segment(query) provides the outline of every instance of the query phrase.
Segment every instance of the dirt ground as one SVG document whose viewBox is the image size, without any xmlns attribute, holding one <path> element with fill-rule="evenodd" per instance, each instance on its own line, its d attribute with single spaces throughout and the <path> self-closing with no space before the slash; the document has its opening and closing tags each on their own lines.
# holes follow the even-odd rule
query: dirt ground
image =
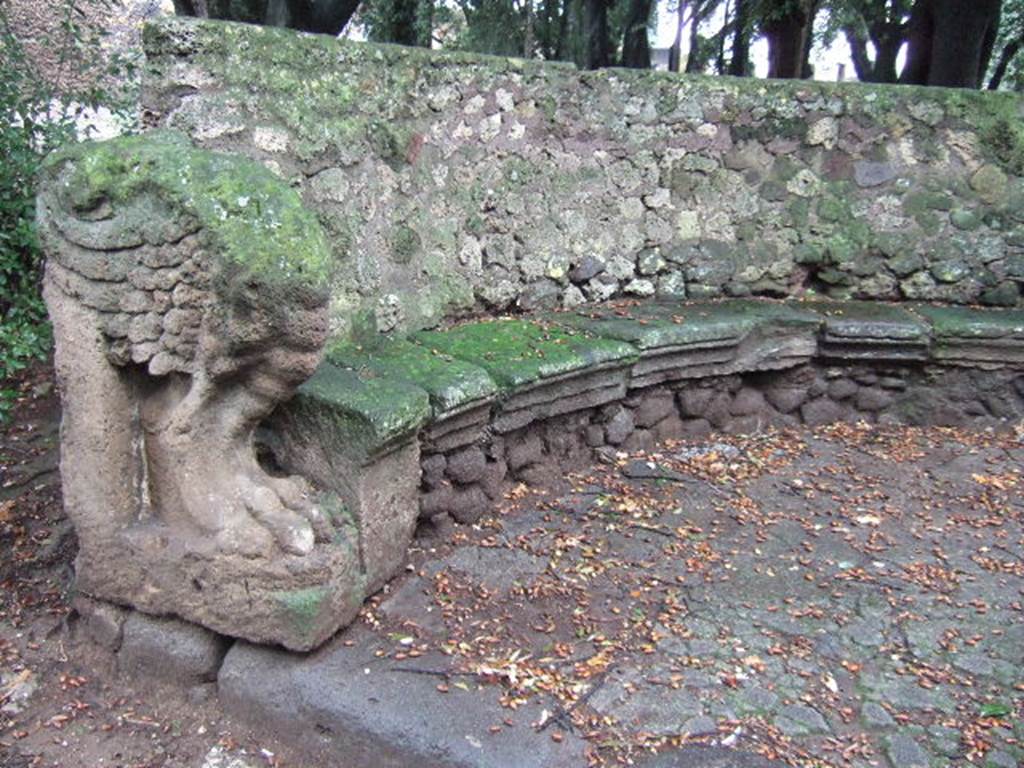
<svg viewBox="0 0 1024 768">
<path fill-rule="evenodd" d="M 22 396 L 9 423 L 0 426 L 0 764 L 4 768 L 253 768 L 289 765 L 280 745 L 266 739 L 255 739 L 248 730 L 229 722 L 211 701 L 187 701 L 179 691 L 156 689 L 149 681 L 119 677 L 110 655 L 76 638 L 70 606 L 76 545 L 74 532 L 63 513 L 57 469 L 59 408 L 50 367 L 39 364 L 20 380 Z"/>
<path fill-rule="evenodd" d="M 1017 768 L 1024 756 L 1024 432 L 969 433 L 946 429 L 877 428 L 843 424 L 825 428 L 672 444 L 644 456 L 607 453 L 591 467 L 548 489 L 514 488 L 502 508 L 476 525 L 444 532 L 445 538 L 416 540 L 406 572 L 366 605 L 359 621 L 381 665 L 402 665 L 430 655 L 447 660 L 430 695 L 500 689 L 503 707 L 538 701 L 550 715 L 529 737 L 560 740 L 563 734 L 586 740 L 590 764 L 684 765 L 650 755 L 690 744 L 740 750 L 780 765 L 855 768 L 966 766 Z M 62 512 L 56 462 L 59 414 L 49 369 L 41 365 L 25 376 L 15 417 L 0 433 L 0 767 L 249 768 L 306 765 L 264 734 L 254 735 L 219 712 L 215 702 L 119 677 L 108 655 L 77 639 L 70 604 L 76 539 Z"/>
</svg>

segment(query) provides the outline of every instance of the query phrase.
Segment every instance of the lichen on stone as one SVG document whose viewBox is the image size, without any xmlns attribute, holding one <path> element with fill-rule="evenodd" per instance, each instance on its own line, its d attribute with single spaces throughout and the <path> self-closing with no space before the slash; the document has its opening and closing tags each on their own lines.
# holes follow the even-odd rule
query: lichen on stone
<svg viewBox="0 0 1024 768">
<path fill-rule="evenodd" d="M 63 191 L 74 208 L 84 214 L 101 211 L 104 205 L 119 206 L 150 196 L 194 222 L 194 227 L 208 237 L 216 257 L 268 285 L 299 285 L 325 291 L 332 273 L 328 242 L 314 214 L 305 207 L 297 194 L 261 165 L 243 157 L 212 152 L 193 147 L 184 136 L 171 132 L 153 132 L 101 142 L 86 142 L 57 151 L 46 160 L 47 172 L 69 164 L 70 168 Z M 129 231 L 136 229 L 150 238 L 160 234 L 146 231 L 150 222 L 129 215 L 120 225 Z"/>
</svg>

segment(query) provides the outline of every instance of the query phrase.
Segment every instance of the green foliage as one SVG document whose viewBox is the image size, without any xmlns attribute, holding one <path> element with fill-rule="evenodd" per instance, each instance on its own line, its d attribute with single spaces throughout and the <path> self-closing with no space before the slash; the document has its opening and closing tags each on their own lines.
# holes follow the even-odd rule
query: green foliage
<svg viewBox="0 0 1024 768">
<path fill-rule="evenodd" d="M 34 224 L 34 187 L 36 174 L 44 154 L 75 138 L 75 117 L 87 108 L 114 104 L 111 89 L 100 79 L 75 89 L 62 89 L 47 81 L 34 67 L 8 21 L 4 7 L 0 4 L 0 154 L 5 160 L 0 166 L 0 422 L 8 414 L 15 394 L 10 381 L 12 376 L 25 368 L 31 361 L 45 356 L 50 348 L 50 333 L 44 306 L 39 294 L 41 255 Z M 107 0 L 62 0 L 55 12 L 61 15 L 58 38 L 45 43 L 58 52 L 58 66 L 63 73 L 73 64 L 76 72 L 89 71 L 102 60 L 99 38 L 80 24 L 84 2 L 101 3 Z M 112 64 L 122 77 L 130 67 L 120 60 Z"/>
</svg>

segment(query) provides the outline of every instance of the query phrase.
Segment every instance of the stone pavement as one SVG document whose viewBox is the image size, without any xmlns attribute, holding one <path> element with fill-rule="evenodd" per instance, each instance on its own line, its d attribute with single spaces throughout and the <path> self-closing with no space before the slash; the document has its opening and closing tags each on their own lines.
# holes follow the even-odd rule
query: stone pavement
<svg viewBox="0 0 1024 768">
<path fill-rule="evenodd" d="M 545 495 L 517 489 L 498 515 L 455 531 L 453 542 L 418 538 L 406 576 L 364 608 L 361 621 L 319 652 L 303 657 L 239 643 L 228 652 L 218 682 L 228 709 L 301 734 L 309 750 L 352 765 L 408 765 L 548 766 L 625 763 L 652 766 L 831 766 L 911 768 L 964 765 L 1012 768 L 1024 761 L 1024 509 L 1021 435 L 838 425 L 814 430 L 775 432 L 702 444 L 670 444 L 656 454 L 606 454 L 607 462 Z"/>
</svg>

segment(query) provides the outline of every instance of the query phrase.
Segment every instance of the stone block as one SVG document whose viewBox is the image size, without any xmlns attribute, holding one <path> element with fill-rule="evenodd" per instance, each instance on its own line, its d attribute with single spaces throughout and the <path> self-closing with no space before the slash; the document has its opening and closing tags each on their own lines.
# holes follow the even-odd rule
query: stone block
<svg viewBox="0 0 1024 768">
<path fill-rule="evenodd" d="M 698 417 L 703 416 L 716 393 L 713 389 L 692 387 L 681 390 L 678 394 L 679 407 L 683 416 Z"/>
<path fill-rule="evenodd" d="M 543 443 L 539 434 L 535 431 L 528 431 L 509 438 L 506 445 L 506 460 L 510 470 L 516 471 L 524 467 L 537 462 L 543 457 Z"/>
<path fill-rule="evenodd" d="M 447 456 L 447 474 L 455 482 L 461 484 L 469 484 L 477 482 L 483 478 L 486 468 L 486 460 L 483 450 L 476 446 L 471 446 L 455 452 Z"/>
<path fill-rule="evenodd" d="M 444 480 L 447 461 L 443 454 L 433 454 L 423 458 L 421 462 L 421 468 L 422 474 L 421 478 L 422 484 L 427 490 L 434 490 L 440 486 Z"/>
<path fill-rule="evenodd" d="M 818 426 L 835 422 L 841 420 L 844 414 L 843 408 L 830 399 L 822 397 L 805 403 L 801 407 L 801 415 L 804 423 L 810 426 Z"/>
<path fill-rule="evenodd" d="M 669 415 L 675 413 L 675 407 L 673 395 L 669 391 L 659 390 L 645 395 L 635 409 L 633 415 L 636 426 L 642 428 L 650 428 Z"/>
<path fill-rule="evenodd" d="M 115 652 L 120 648 L 122 641 L 123 626 L 130 611 L 120 606 L 104 601 L 93 599 L 85 595 L 77 594 L 71 604 L 78 617 L 78 626 L 86 637 L 93 643 L 108 651 Z"/>
<path fill-rule="evenodd" d="M 586 764 L 585 741 L 570 733 L 558 744 L 546 734 L 535 736 L 530 724 L 541 719 L 541 704 L 529 702 L 513 711 L 501 707 L 499 689 L 464 692 L 453 686 L 449 694 L 438 694 L 436 676 L 403 672 L 399 668 L 446 669 L 450 660 L 439 654 L 428 654 L 418 659 L 396 662 L 376 657 L 376 636 L 356 628 L 317 654 L 301 656 L 243 643 L 235 646 L 226 658 L 218 679 L 220 699 L 227 712 L 268 729 L 276 736 L 302 746 L 308 763 L 363 768 L 426 766 L 433 768 L 504 768 L 572 768 Z M 511 719 L 514 726 L 489 734 L 490 725 Z M 484 734 L 486 750 L 466 735 Z"/>
<path fill-rule="evenodd" d="M 142 678 L 151 678 L 179 684 L 194 684 L 214 680 L 229 643 L 227 639 L 197 625 L 172 618 L 154 617 L 134 610 L 124 621 L 123 637 L 117 660 L 118 670 Z"/>
<path fill-rule="evenodd" d="M 834 380 L 829 383 L 827 391 L 828 397 L 834 400 L 841 400 L 851 397 L 857 393 L 858 387 L 855 382 L 847 378 L 843 377 Z"/>
<path fill-rule="evenodd" d="M 764 395 L 758 390 L 749 387 L 745 387 L 738 392 L 734 398 L 730 408 L 731 414 L 735 416 L 750 416 L 764 413 L 768 408 Z"/>
<path fill-rule="evenodd" d="M 859 411 L 875 412 L 883 410 L 888 407 L 893 403 L 894 399 L 892 392 L 879 387 L 866 387 L 859 390 L 854 401 L 855 406 Z"/>
<path fill-rule="evenodd" d="M 625 408 L 619 408 L 605 426 L 605 439 L 608 444 L 613 445 L 619 445 L 623 443 L 633 431 L 635 427 L 634 418 L 632 412 Z"/>
<path fill-rule="evenodd" d="M 806 390 L 802 388 L 780 387 L 776 387 L 766 390 L 765 395 L 766 400 L 775 408 L 782 413 L 786 414 L 791 413 L 799 408 L 804 403 L 807 398 L 807 394 Z"/>
</svg>

